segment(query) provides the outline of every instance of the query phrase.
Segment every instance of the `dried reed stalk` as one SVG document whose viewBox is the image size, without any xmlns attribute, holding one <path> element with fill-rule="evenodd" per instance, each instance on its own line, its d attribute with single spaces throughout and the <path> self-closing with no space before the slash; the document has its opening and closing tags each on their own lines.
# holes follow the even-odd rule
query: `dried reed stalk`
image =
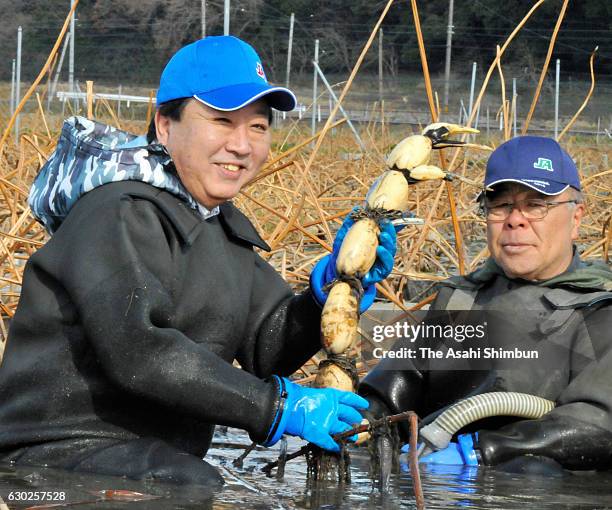
<svg viewBox="0 0 612 510">
<path fill-rule="evenodd" d="M 93 113 L 93 106 L 94 100 L 93 85 L 93 81 L 87 79 L 86 84 L 86 90 L 87 118 L 92 120 L 94 116 Z"/>
<path fill-rule="evenodd" d="M 377 116 L 372 114 L 367 142 L 374 148 L 357 161 L 343 161 L 333 151 L 320 150 L 316 157 L 303 150 L 314 140 L 297 122 L 275 135 L 296 145 L 270 160 L 267 167 L 245 192 L 236 199 L 238 205 L 246 212 L 265 239 L 276 240 L 273 253 L 263 255 L 298 289 L 306 287 L 311 267 L 332 247 L 329 235 L 350 210 L 353 203 L 362 201 L 369 185 L 381 172 L 380 158 L 387 145 L 388 131 L 382 128 L 379 133 L 374 126 Z M 40 95 L 38 112 L 29 116 L 28 135 L 20 137 L 19 145 L 5 144 L 0 161 L 0 275 L 3 283 L 0 287 L 0 319 L 12 316 L 17 305 L 24 264 L 28 257 L 48 239 L 45 232 L 32 218 L 26 203 L 27 191 L 37 170 L 54 148 L 57 119 L 44 114 Z M 458 263 L 456 249 L 451 247 L 454 228 L 452 215 L 448 215 L 446 204 L 440 202 L 445 186 L 423 184 L 412 188 L 410 210 L 427 219 L 425 227 L 408 227 L 398 235 L 398 266 L 379 289 L 380 295 L 392 300 L 399 308 L 407 308 L 402 297 L 408 280 L 439 280 L 452 272 L 449 268 Z M 601 153 L 612 158 L 612 151 L 602 144 L 596 149 L 579 143 L 569 149 L 577 161 L 593 163 L 580 165 L 587 210 L 578 242 L 583 256 L 589 258 L 609 256 L 611 229 L 606 225 L 612 205 L 612 173 Z M 466 258 L 466 270 L 473 268 L 489 254 L 484 243 L 484 222 L 474 212 L 471 190 L 462 185 L 453 187 L 458 222 L 471 262 Z M 322 150 L 322 138 L 334 127 L 334 145 L 343 146 L 352 143 L 352 134 L 342 126 L 344 118 L 325 127 L 315 136 Z M 469 178 L 481 181 L 486 159 L 472 152 Z M 119 124 L 110 107 L 99 101 L 97 113 Z M 123 120 L 126 130 L 140 130 L 145 122 Z M 312 375 L 316 365 L 316 357 L 301 370 L 304 377 Z M 500 48 L 492 68 L 495 72 L 508 42 Z M 381 104 L 380 121 L 385 120 Z M 450 168 L 455 168 L 455 161 L 451 161 Z M 434 113 L 438 109 L 434 100 Z M 359 371 L 368 369 L 366 364 Z"/>
<path fill-rule="evenodd" d="M 418 42 L 421 61 L 432 122 L 437 122 L 438 118 L 438 111 L 435 106 L 432 91 L 431 82 L 423 38 L 420 23 L 419 13 L 416 0 L 411 0 L 411 4 L 416 33 Z M 457 220 L 456 206 L 453 194 L 453 190 L 448 180 L 445 185 L 452 221 L 455 239 L 455 248 L 457 253 L 458 269 L 460 274 L 465 274 L 465 257 L 461 232 L 459 224 Z M 440 158 L 441 167 L 444 171 L 446 167 L 445 159 L 441 153 Z"/>
<path fill-rule="evenodd" d="M 80 0 L 75 0 L 71 8 L 58 37 L 42 69 L 16 108 L 8 124 L 0 141 L 0 154 L 1 154 L 7 139 L 17 117 L 23 108 L 25 104 L 40 82 L 49 68 L 60 46 L 69 24 L 71 18 Z"/>
<path fill-rule="evenodd" d="M 255 178 L 250 184 L 251 184 L 271 174 L 266 172 L 271 166 L 275 164 L 279 161 L 300 150 L 311 143 L 314 140 L 320 137 L 323 131 L 322 129 L 314 135 L 307 138 L 303 141 L 295 146 L 280 154 L 275 157 L 271 160 L 266 163 L 262 168 L 262 173 Z M 332 124 L 330 128 L 334 128 L 339 126 L 346 122 L 346 118 L 337 121 Z"/>
<path fill-rule="evenodd" d="M 47 136 L 50 140 L 51 136 L 49 129 L 44 112 L 40 96 L 37 92 L 36 96 L 40 114 L 44 125 Z"/>
<path fill-rule="evenodd" d="M 320 135 L 317 139 L 315 146 L 306 164 L 305 173 L 307 174 L 311 167 L 326 135 L 330 129 L 335 117 L 353 82 L 369 49 L 382 23 L 394 0 L 388 0 L 388 1 L 361 52 L 342 91 L 323 128 Z"/>
<path fill-rule="evenodd" d="M 588 103 L 592 94 L 594 90 L 595 84 L 594 63 L 594 59 L 596 54 L 598 50 L 598 47 L 596 47 L 591 54 L 589 61 L 590 72 L 591 80 L 591 84 L 588 92 L 586 97 L 584 101 L 575 114 L 558 136 L 556 141 L 560 141 L 563 136 L 568 132 L 571 127 L 575 122 L 580 114 L 584 109 Z"/>
<path fill-rule="evenodd" d="M 500 82 L 502 98 L 502 105 L 501 107 L 504 126 L 504 140 L 508 140 L 510 137 L 510 127 L 508 107 L 508 103 L 506 99 L 506 92 L 505 81 L 501 65 L 501 58 L 496 58 L 497 63 L 496 67 L 497 67 L 500 78 Z M 500 56 L 500 49 L 499 44 L 496 48 L 497 55 Z"/>
<path fill-rule="evenodd" d="M 101 97 L 100 101 L 105 107 L 111 116 L 115 125 L 118 129 L 121 129 L 121 124 L 117 115 L 109 103 L 107 99 Z"/>
<path fill-rule="evenodd" d="M 526 134 L 540 94 L 543 83 L 547 73 L 548 68 L 555 44 L 560 27 L 564 18 L 569 0 L 564 0 L 564 1 L 549 43 L 547 54 L 534 95 L 531 105 L 522 130 L 522 135 Z"/>
<path fill-rule="evenodd" d="M 149 99 L 147 108 L 146 121 L 146 126 L 150 125 L 151 120 L 155 114 L 154 107 L 153 107 L 155 95 L 155 91 L 150 89 L 149 94 Z"/>
</svg>

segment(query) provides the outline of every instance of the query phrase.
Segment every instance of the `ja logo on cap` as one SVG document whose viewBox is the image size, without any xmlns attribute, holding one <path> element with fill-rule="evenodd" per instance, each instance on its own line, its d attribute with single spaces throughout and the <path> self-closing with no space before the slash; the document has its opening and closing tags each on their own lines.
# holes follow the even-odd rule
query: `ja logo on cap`
<svg viewBox="0 0 612 510">
<path fill-rule="evenodd" d="M 554 171 L 553 167 L 552 162 L 550 159 L 539 157 L 536 163 L 535 161 L 533 165 L 534 168 L 548 171 L 552 172 Z"/>
<path fill-rule="evenodd" d="M 265 80 L 266 79 L 262 64 L 259 62 L 257 62 L 256 68 L 256 72 L 258 76 Z"/>
</svg>

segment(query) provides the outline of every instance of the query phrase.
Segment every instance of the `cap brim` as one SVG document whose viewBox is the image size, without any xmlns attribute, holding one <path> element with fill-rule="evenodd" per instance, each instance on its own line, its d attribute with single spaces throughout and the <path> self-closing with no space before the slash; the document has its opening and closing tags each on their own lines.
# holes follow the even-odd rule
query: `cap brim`
<svg viewBox="0 0 612 510">
<path fill-rule="evenodd" d="M 249 83 L 230 86 L 203 93 L 197 93 L 193 97 L 208 106 L 223 111 L 233 111 L 244 107 L 253 102 L 265 97 L 270 107 L 282 111 L 290 111 L 294 109 L 297 103 L 295 95 L 288 88 L 271 86 L 263 83 Z"/>
<path fill-rule="evenodd" d="M 495 181 L 485 184 L 485 188 L 491 188 L 499 184 L 509 182 L 517 183 L 525 186 L 545 195 L 551 196 L 555 196 L 560 194 L 570 187 L 570 185 L 548 180 L 538 180 L 532 179 L 528 180 L 516 179 L 500 179 Z M 479 201 L 485 191 L 481 191 L 474 200 Z"/>
</svg>

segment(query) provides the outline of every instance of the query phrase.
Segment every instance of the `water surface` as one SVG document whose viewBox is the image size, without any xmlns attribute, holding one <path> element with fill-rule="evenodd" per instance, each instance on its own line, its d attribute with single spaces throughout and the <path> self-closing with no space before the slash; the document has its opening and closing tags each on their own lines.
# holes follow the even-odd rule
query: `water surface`
<svg viewBox="0 0 612 510">
<path fill-rule="evenodd" d="M 352 449 L 351 484 L 342 488 L 332 483 L 318 491 L 306 490 L 306 465 L 303 457 L 287 463 L 284 479 L 280 481 L 261 472 L 261 467 L 278 457 L 279 446 L 270 449 L 258 448 L 247 457 L 240 469 L 232 464 L 250 442 L 246 434 L 235 429 L 215 433 L 214 443 L 206 459 L 218 468 L 227 482 L 222 490 L 212 494 L 202 487 L 179 487 L 152 482 L 136 482 L 117 478 L 87 475 L 75 475 L 52 469 L 0 467 L 0 495 L 6 505 L 2 510 L 20 510 L 54 502 L 20 502 L 8 500 L 10 493 L 53 491 L 65 493 L 64 505 L 50 508 L 99 509 L 236 509 L 247 510 L 280 509 L 416 509 L 411 477 L 408 472 L 392 474 L 387 492 L 383 494 L 373 488 L 368 472 L 369 458 L 366 449 Z M 488 468 L 420 466 L 426 509 L 449 508 L 523 510 L 528 509 L 612 509 L 612 473 L 595 473 L 544 475 L 506 473 Z M 109 490 L 131 490 L 156 498 L 139 501 L 120 501 L 122 493 L 102 493 Z M 288 438 L 288 453 L 298 450 L 305 443 L 294 438 Z M 102 501 L 104 494 L 113 498 Z"/>
</svg>

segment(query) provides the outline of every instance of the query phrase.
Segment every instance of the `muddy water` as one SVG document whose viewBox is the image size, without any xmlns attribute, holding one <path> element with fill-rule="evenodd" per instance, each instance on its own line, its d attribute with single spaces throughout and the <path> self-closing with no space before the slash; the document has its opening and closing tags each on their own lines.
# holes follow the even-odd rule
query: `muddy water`
<svg viewBox="0 0 612 510">
<path fill-rule="evenodd" d="M 0 495 L 9 510 L 22 509 L 44 504 L 39 501 L 14 501 L 16 494 L 51 492 L 65 492 L 65 499 L 46 503 L 67 503 L 71 505 L 48 508 L 103 509 L 235 509 L 248 510 L 310 508 L 335 509 L 415 509 L 411 477 L 407 472 L 391 475 L 387 492 L 373 491 L 368 472 L 369 459 L 366 449 L 352 450 L 351 485 L 340 488 L 333 484 L 316 491 L 305 490 L 306 466 L 303 458 L 287 462 L 283 481 L 262 474 L 261 467 L 278 456 L 279 447 L 254 450 L 239 469 L 231 464 L 250 442 L 246 434 L 234 429 L 217 434 L 207 459 L 219 469 L 227 482 L 222 490 L 213 494 L 200 487 L 176 487 L 150 482 L 135 482 L 109 477 L 67 475 L 63 472 L 49 469 L 0 467 Z M 485 509 L 612 509 L 612 473 L 586 474 L 527 475 L 499 472 L 492 469 L 451 467 L 439 468 L 421 466 L 422 482 L 427 509 L 458 508 Z M 119 490 L 137 491 L 153 498 L 140 501 L 123 501 L 117 498 L 134 496 Z M 297 450 L 303 443 L 291 437 L 288 442 L 288 453 Z"/>
</svg>

